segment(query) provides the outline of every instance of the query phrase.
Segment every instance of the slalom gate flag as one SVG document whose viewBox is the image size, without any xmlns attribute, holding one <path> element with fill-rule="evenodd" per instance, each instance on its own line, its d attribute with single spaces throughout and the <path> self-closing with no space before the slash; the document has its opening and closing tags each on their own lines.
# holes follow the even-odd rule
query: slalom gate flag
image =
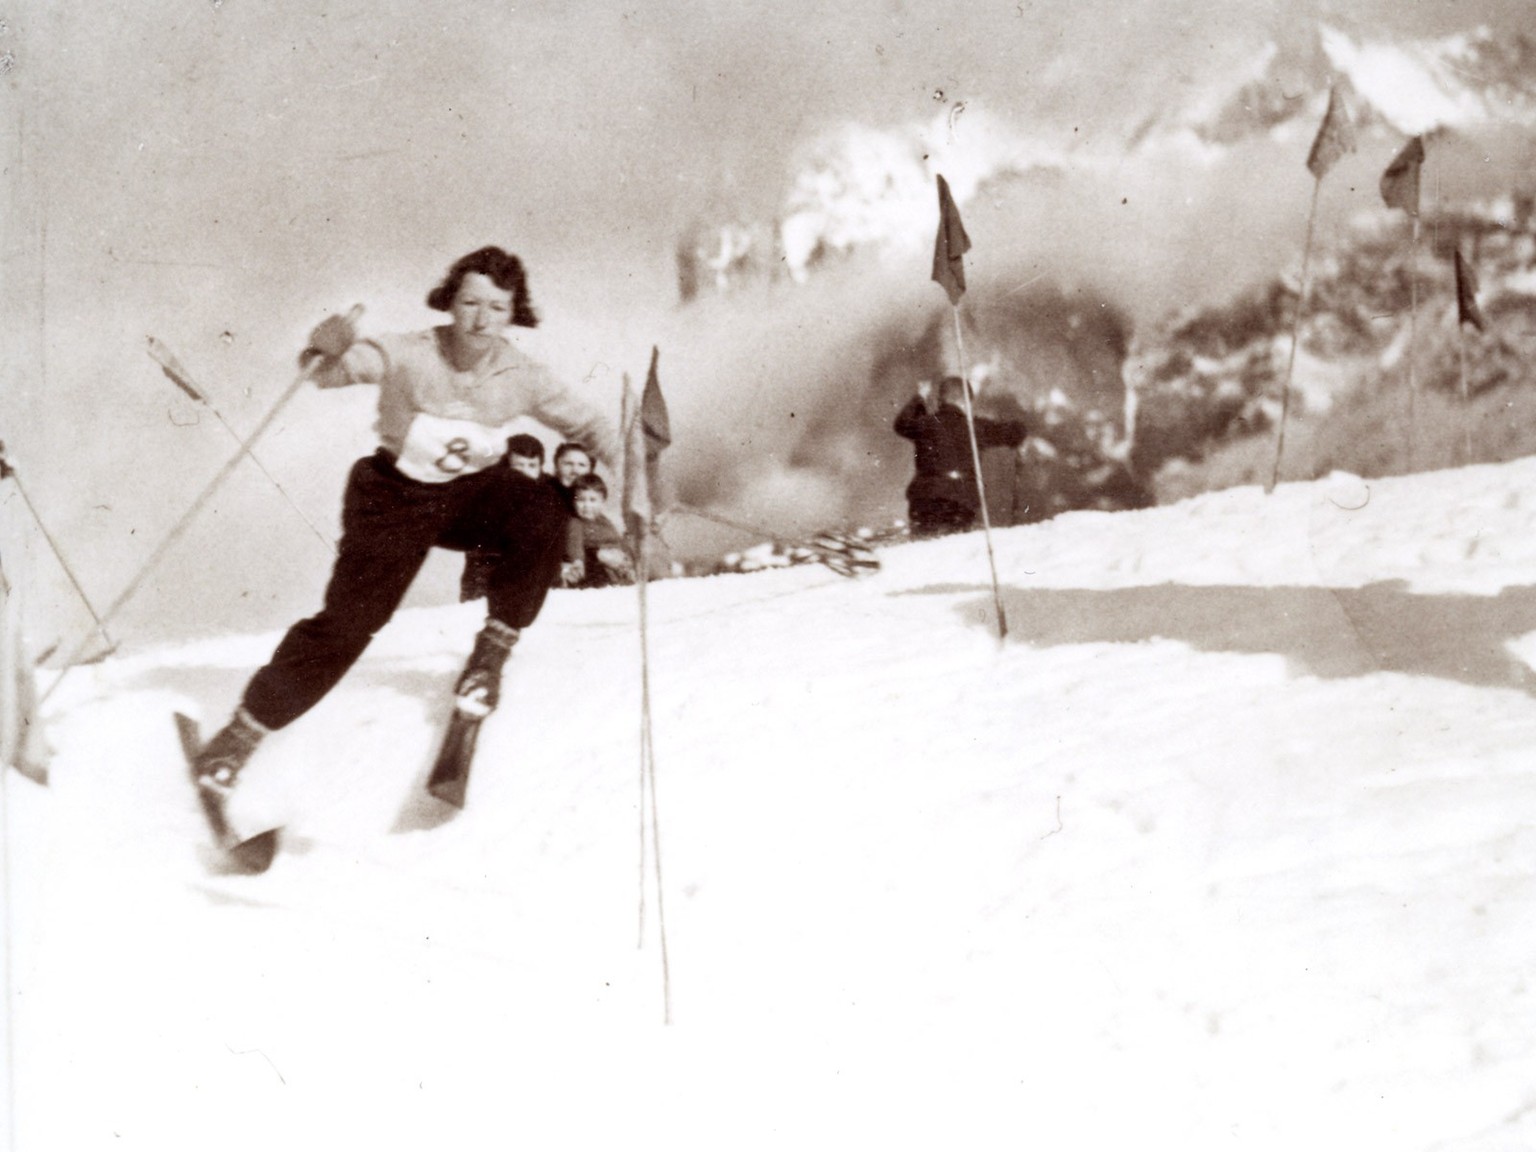
<svg viewBox="0 0 1536 1152">
<path fill-rule="evenodd" d="M 1485 331 L 1486 322 L 1477 301 L 1478 284 L 1475 271 L 1457 249 L 1454 258 L 1458 312 L 1458 325 L 1470 323 L 1480 332 Z"/>
<path fill-rule="evenodd" d="M 671 442 L 669 414 L 660 388 L 657 370 L 659 350 L 654 347 L 643 392 L 637 398 L 626 377 L 622 409 L 622 418 L 625 455 L 623 466 L 623 513 L 626 529 L 633 537 L 638 538 L 649 531 L 656 512 L 660 491 L 659 455 Z"/>
<path fill-rule="evenodd" d="M 1419 216 L 1420 192 L 1420 170 L 1425 158 L 1425 153 L 1421 136 L 1414 136 L 1401 150 L 1384 171 L 1380 181 L 1380 189 L 1384 202 L 1388 207 L 1401 209 L 1413 217 Z"/>
<path fill-rule="evenodd" d="M 970 249 L 971 245 L 946 181 L 942 175 L 937 175 L 937 182 L 940 216 L 934 251 L 932 279 L 944 287 L 952 304 L 957 306 L 966 289 L 963 255 Z"/>
<path fill-rule="evenodd" d="M 663 450 L 672 443 L 669 414 L 660 388 L 657 370 L 659 350 L 654 346 L 642 397 L 640 415 L 645 437 L 647 460 L 654 462 Z"/>
<path fill-rule="evenodd" d="M 1336 88 L 1331 88 L 1325 115 L 1313 143 L 1305 165 L 1317 180 L 1321 180 L 1342 156 L 1355 150 L 1355 140 L 1353 126 L 1346 106 Z"/>
</svg>

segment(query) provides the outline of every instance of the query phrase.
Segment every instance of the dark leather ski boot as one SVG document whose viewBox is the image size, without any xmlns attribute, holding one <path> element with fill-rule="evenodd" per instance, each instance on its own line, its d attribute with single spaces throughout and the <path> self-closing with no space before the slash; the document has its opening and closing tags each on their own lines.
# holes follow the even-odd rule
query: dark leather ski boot
<svg viewBox="0 0 1536 1152">
<path fill-rule="evenodd" d="M 518 630 L 498 620 L 489 618 L 476 638 L 474 648 L 458 681 L 455 690 L 459 710 L 482 717 L 494 710 L 498 702 L 503 667 L 510 652 L 520 635 Z"/>
<path fill-rule="evenodd" d="M 215 735 L 199 752 L 194 765 L 197 787 L 222 799 L 227 798 L 233 789 L 239 773 L 269 730 L 259 723 L 243 708 L 238 709 L 228 724 Z"/>
</svg>

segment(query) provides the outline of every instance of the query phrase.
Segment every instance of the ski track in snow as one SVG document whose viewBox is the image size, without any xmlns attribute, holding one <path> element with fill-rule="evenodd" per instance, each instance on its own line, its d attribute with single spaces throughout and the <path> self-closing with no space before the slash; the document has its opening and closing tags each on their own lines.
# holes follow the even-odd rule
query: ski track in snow
<svg viewBox="0 0 1536 1152">
<path fill-rule="evenodd" d="M 317 710 L 266 743 L 242 785 L 237 812 L 285 819 L 286 848 L 264 877 L 215 876 L 170 717 L 178 708 L 219 724 L 277 637 L 224 637 L 129 655 L 74 673 L 51 702 L 52 780 L 46 791 L 8 773 L 18 1145 L 22 1149 L 320 1146 L 589 1146 L 638 1136 L 677 1147 L 1328 1148 L 1502 1150 L 1536 1145 L 1536 1015 L 1526 969 L 1536 938 L 1536 831 L 1529 816 L 1536 629 L 1536 460 L 1432 475 L 1234 490 L 1140 513 L 1080 513 L 994 535 L 1010 637 L 998 641 L 982 535 L 886 548 L 881 573 L 853 582 L 813 567 L 652 585 L 650 667 L 673 1026 L 663 1027 L 657 891 L 648 883 L 641 929 L 638 619 L 633 590 L 554 594 L 513 655 L 502 707 L 484 726 L 465 811 L 450 818 L 421 792 L 454 675 L 481 617 L 479 604 L 403 612 Z"/>
</svg>

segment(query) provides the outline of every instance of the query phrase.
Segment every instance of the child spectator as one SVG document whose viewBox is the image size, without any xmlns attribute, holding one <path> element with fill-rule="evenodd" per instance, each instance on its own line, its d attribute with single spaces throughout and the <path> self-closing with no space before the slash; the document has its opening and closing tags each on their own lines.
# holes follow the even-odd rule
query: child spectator
<svg viewBox="0 0 1536 1152">
<path fill-rule="evenodd" d="M 580 541 L 581 557 L 578 570 L 575 564 L 568 564 L 562 574 L 565 587 L 592 588 L 634 583 L 635 571 L 624 537 L 603 511 L 608 496 L 606 484 L 599 475 L 589 472 L 574 478 L 572 493 L 577 518 L 573 525 L 572 542 Z"/>
</svg>

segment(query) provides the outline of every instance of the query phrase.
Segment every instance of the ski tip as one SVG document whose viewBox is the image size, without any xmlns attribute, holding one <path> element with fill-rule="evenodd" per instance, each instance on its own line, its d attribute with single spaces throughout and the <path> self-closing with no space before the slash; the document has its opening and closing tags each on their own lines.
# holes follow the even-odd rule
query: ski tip
<svg viewBox="0 0 1536 1152">
<path fill-rule="evenodd" d="M 271 867 L 279 845 L 279 830 L 273 829 L 249 838 L 232 846 L 226 853 L 233 871 L 243 874 L 257 874 L 265 872 Z"/>
<path fill-rule="evenodd" d="M 183 750 L 188 760 L 194 759 L 201 747 L 201 738 L 200 727 L 197 721 L 180 712 L 175 712 L 174 720 Z"/>
<path fill-rule="evenodd" d="M 428 792 L 436 798 L 461 810 L 464 808 L 467 790 L 467 782 L 463 777 L 433 782 L 428 784 Z"/>
</svg>

